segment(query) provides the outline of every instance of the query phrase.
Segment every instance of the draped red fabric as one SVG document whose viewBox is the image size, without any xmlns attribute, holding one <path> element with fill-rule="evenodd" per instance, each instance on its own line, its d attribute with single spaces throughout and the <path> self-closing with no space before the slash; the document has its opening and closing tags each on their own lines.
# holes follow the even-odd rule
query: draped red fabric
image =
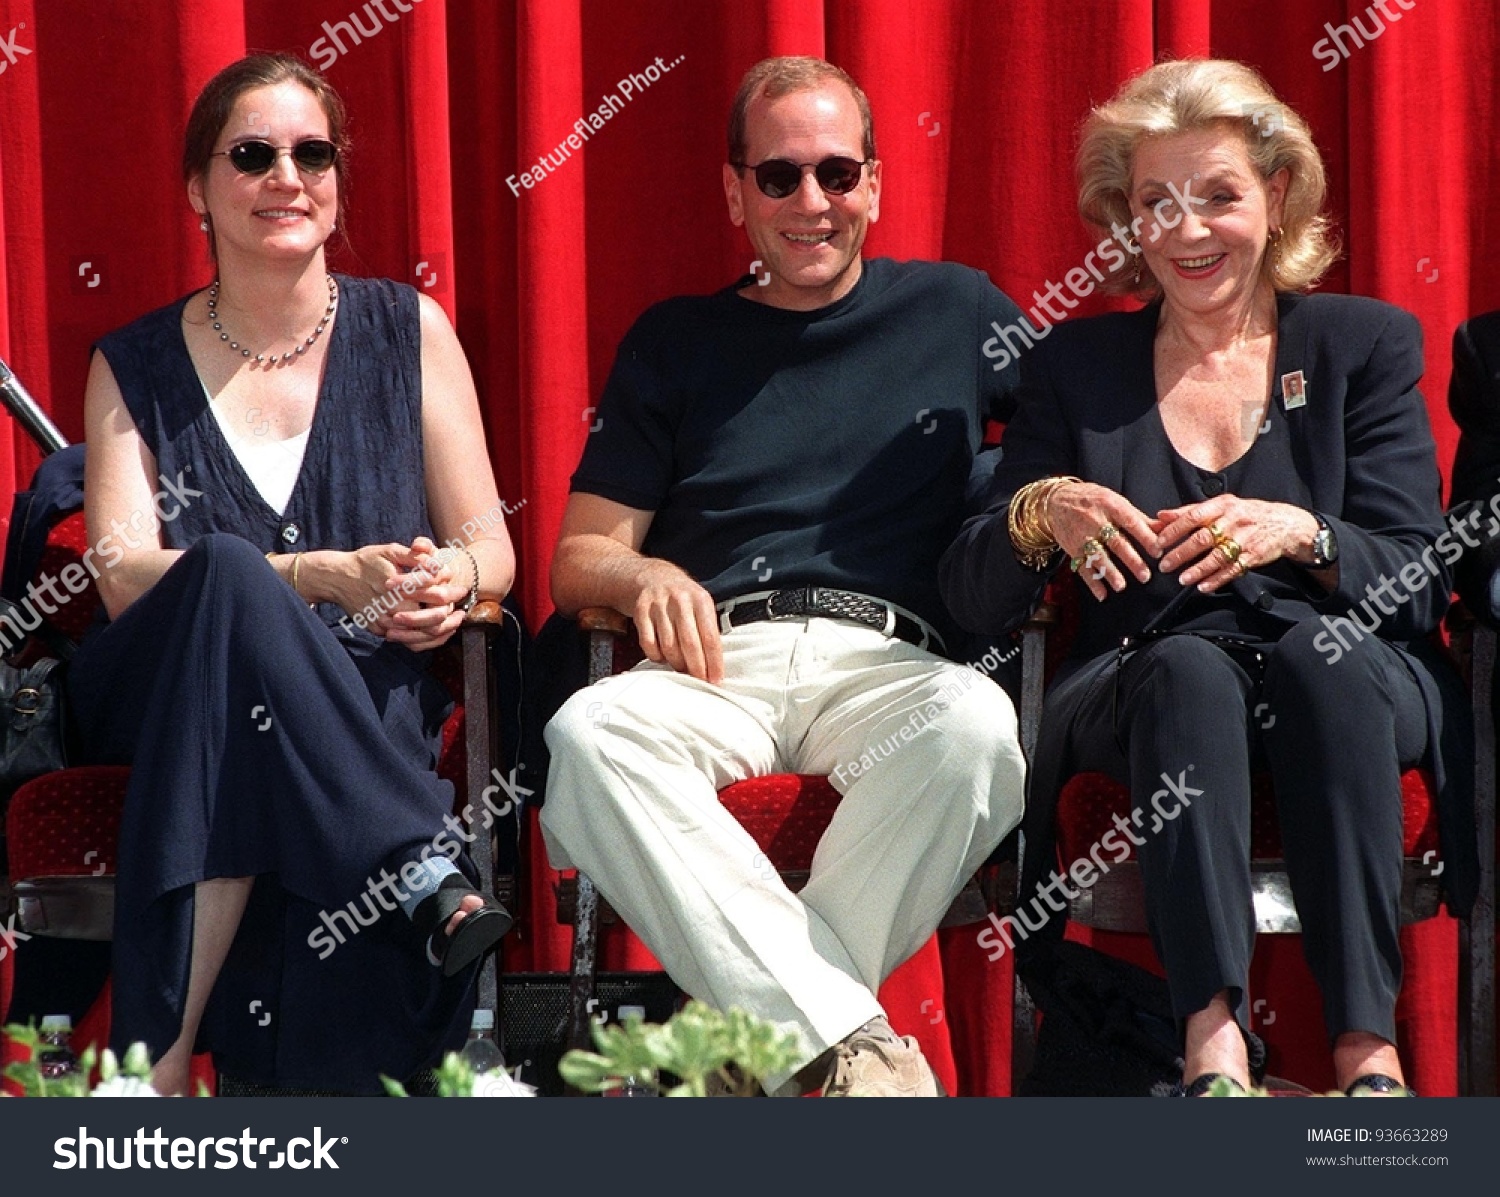
<svg viewBox="0 0 1500 1197">
<path fill-rule="evenodd" d="M 1415 311 L 1429 338 L 1426 391 L 1445 471 L 1457 437 L 1444 409 L 1452 329 L 1467 315 L 1500 305 L 1500 237 L 1487 220 L 1497 105 L 1497 18 L 1487 0 L 1384 0 L 1395 21 L 1353 0 L 926 0 L 369 0 L 171 0 L 139 6 L 100 0 L 0 0 L 0 352 L 71 438 L 79 437 L 88 346 L 98 335 L 209 280 L 212 272 L 179 176 L 180 133 L 191 98 L 212 72 L 248 49 L 296 49 L 327 70 L 352 112 L 349 209 L 338 268 L 410 281 L 445 304 L 469 353 L 522 564 L 517 590 L 533 625 L 548 614 L 547 566 L 572 472 L 618 339 L 646 305 L 674 293 L 711 291 L 749 267 L 749 243 L 725 221 L 720 173 L 727 106 L 741 72 L 768 53 L 822 53 L 851 71 L 871 94 L 887 185 L 869 253 L 958 260 L 984 269 L 1022 304 L 1082 261 L 1095 240 L 1075 215 L 1070 155 L 1086 109 L 1160 54 L 1209 53 L 1248 60 L 1310 121 L 1325 158 L 1345 254 L 1325 286 L 1374 295 Z M 893 1011 L 965 1092 L 1007 1092 L 1009 961 L 987 962 L 970 929 L 943 932 L 942 946 L 907 965 L 886 987 Z M 1433 1093 L 1453 1092 L 1454 930 L 1446 921 L 1410 931 L 1401 1027 L 1417 1087 Z M 1259 1018 L 1281 1073 L 1317 1085 L 1328 1081 L 1318 1005 L 1293 940 L 1262 943 L 1255 968 Z M 533 841 L 534 874 L 513 968 L 564 968 L 568 932 L 552 923 L 551 873 Z M 38 458 L 22 432 L 0 438 L 0 490 L 25 480 Z M 622 96 L 605 123 L 553 170 L 536 166 L 612 94 Z M 618 935 L 605 947 L 608 966 L 647 964 L 641 948 Z M 1091 296 L 1080 313 L 1108 306 Z"/>
</svg>

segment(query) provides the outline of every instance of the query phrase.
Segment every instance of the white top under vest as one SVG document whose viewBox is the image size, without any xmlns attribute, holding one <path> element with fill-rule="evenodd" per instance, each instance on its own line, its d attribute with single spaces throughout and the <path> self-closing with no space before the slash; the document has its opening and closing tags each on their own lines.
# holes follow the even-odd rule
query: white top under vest
<svg viewBox="0 0 1500 1197">
<path fill-rule="evenodd" d="M 268 422 L 246 423 L 243 428 L 233 427 L 221 410 L 208 395 L 210 408 L 226 440 L 239 463 L 263 499 L 279 515 L 284 513 L 299 475 L 311 429 L 284 440 L 273 440 L 268 435 Z"/>
</svg>

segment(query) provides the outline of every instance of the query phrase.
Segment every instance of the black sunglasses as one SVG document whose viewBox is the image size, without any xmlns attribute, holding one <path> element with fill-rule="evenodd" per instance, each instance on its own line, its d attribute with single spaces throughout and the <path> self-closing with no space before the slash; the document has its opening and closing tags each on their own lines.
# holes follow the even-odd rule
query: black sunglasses
<svg viewBox="0 0 1500 1197">
<path fill-rule="evenodd" d="M 858 186 L 861 180 L 864 166 L 875 159 L 856 160 L 845 157 L 829 157 L 815 164 L 809 163 L 799 164 L 780 159 L 770 159 L 752 167 L 745 163 L 734 164 L 737 171 L 753 170 L 758 188 L 770 199 L 783 199 L 793 194 L 800 187 L 803 169 L 812 167 L 816 180 L 824 192 L 830 194 L 846 194 Z"/>
<path fill-rule="evenodd" d="M 281 152 L 288 152 L 299 169 L 312 173 L 322 173 L 329 169 L 338 158 L 338 147 L 327 139 L 312 138 L 303 140 L 290 147 L 278 147 L 265 140 L 249 140 L 237 143 L 225 151 L 214 153 L 211 157 L 225 156 L 239 173 L 253 175 L 262 174 L 270 170 Z"/>
</svg>

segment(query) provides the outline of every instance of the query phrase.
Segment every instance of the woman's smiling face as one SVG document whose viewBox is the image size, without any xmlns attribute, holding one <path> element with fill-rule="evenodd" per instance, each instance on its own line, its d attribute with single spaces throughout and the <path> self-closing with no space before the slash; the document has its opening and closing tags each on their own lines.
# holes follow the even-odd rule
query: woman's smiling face
<svg viewBox="0 0 1500 1197">
<path fill-rule="evenodd" d="M 1271 230 L 1280 228 L 1288 176 L 1285 169 L 1264 180 L 1249 155 L 1243 135 L 1225 128 L 1142 139 L 1134 155 L 1130 202 L 1144 259 L 1161 287 L 1166 303 L 1186 314 L 1207 315 L 1249 303 L 1263 280 L 1262 264 Z"/>
</svg>

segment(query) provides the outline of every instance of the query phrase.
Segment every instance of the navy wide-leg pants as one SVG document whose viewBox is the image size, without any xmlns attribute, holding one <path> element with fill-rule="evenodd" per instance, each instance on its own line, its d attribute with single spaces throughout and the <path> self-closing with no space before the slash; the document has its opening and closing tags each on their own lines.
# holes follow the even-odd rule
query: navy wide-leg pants
<svg viewBox="0 0 1500 1197">
<path fill-rule="evenodd" d="M 86 749 L 94 762 L 133 764 L 122 824 L 114 949 L 113 1040 L 118 1048 L 143 1039 L 156 1058 L 179 1036 L 188 980 L 195 882 L 216 878 L 256 876 L 250 907 L 212 998 L 201 1038 L 225 1072 L 266 1083 L 379 1092 L 378 1074 L 406 1077 L 463 1040 L 473 971 L 445 984 L 404 917 L 378 898 L 381 874 L 424 856 L 459 855 L 460 843 L 443 825 L 453 803 L 452 786 L 432 772 L 448 695 L 423 669 L 423 657 L 373 638 L 346 642 L 298 598 L 250 542 L 218 533 L 194 543 L 151 590 L 82 646 L 70 671 L 70 695 Z"/>
</svg>

